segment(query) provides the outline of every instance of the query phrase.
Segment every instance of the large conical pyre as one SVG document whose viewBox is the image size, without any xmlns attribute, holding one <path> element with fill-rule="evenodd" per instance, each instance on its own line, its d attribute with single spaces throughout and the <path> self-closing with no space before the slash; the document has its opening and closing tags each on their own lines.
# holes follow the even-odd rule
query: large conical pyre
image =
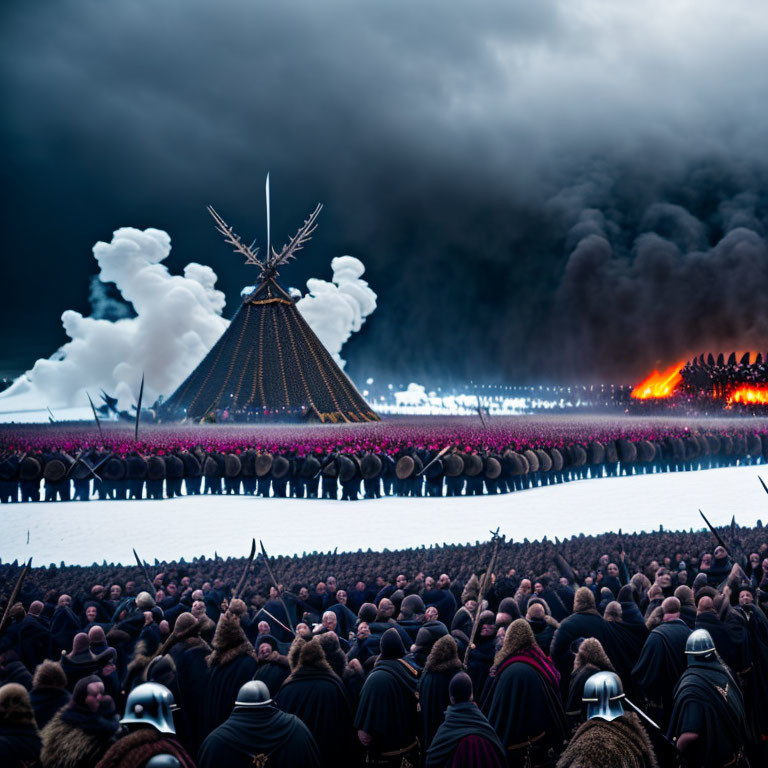
<svg viewBox="0 0 768 768">
<path fill-rule="evenodd" d="M 322 206 L 318 205 L 293 238 L 277 253 L 268 242 L 266 259 L 259 258 L 258 250 L 244 244 L 213 208 L 208 208 L 219 230 L 236 251 L 244 255 L 247 263 L 259 267 L 259 280 L 254 290 L 245 296 L 229 327 L 198 366 L 161 407 L 161 413 L 168 419 L 260 421 L 305 418 L 333 423 L 375 421 L 380 420 L 319 340 L 297 308 L 294 300 L 277 282 L 278 268 L 292 259 L 310 238 Z"/>
</svg>

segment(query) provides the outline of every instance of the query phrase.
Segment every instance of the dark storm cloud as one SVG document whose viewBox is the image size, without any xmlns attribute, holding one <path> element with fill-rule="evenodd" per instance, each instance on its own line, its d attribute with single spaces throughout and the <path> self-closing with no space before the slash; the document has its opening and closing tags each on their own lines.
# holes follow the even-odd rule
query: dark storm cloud
<svg viewBox="0 0 768 768">
<path fill-rule="evenodd" d="M 233 307 L 240 287 L 252 278 L 216 239 L 203 210 L 212 201 L 247 238 L 264 233 L 262 196 L 264 171 L 272 170 L 273 228 L 277 241 L 291 233 L 319 198 L 327 204 L 315 241 L 283 277 L 298 286 L 311 275 L 327 277 L 329 257 L 347 252 L 363 259 L 380 308 L 344 350 L 351 374 L 489 379 L 634 376 L 650 362 L 719 344 L 765 340 L 767 304 L 752 296 L 766 276 L 766 71 L 765 22 L 748 4 L 656 3 L 620 7 L 604 2 L 436 2 L 204 2 L 197 0 L 114 3 L 78 1 L 46 6 L 19 2 L 4 11 L 1 60 L 5 111 L 0 127 L 8 161 L 2 173 L 9 203 L 4 210 L 2 312 L 16 328 L 3 354 L 24 367 L 50 350 L 64 308 L 86 309 L 91 245 L 119 226 L 160 227 L 172 234 L 175 267 L 193 259 L 214 266 Z"/>
</svg>

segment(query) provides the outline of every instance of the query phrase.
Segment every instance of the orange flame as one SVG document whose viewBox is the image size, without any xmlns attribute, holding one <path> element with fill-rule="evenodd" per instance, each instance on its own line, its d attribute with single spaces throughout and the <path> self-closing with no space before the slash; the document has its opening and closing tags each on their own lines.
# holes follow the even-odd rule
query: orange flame
<svg viewBox="0 0 768 768">
<path fill-rule="evenodd" d="M 728 397 L 728 404 L 736 403 L 747 404 L 764 404 L 768 405 L 768 385 L 761 385 L 757 386 L 742 386 L 732 391 Z"/>
<path fill-rule="evenodd" d="M 647 399 L 661 399 L 670 397 L 682 380 L 681 370 L 687 362 L 684 360 L 661 372 L 655 370 L 649 377 L 634 387 L 631 393 L 632 398 L 644 400 Z"/>
</svg>

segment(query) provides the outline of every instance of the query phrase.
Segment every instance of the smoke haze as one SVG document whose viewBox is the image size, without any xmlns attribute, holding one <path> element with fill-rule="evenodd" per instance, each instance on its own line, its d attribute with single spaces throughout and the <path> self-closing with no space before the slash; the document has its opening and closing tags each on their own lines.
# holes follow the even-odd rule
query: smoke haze
<svg viewBox="0 0 768 768">
<path fill-rule="evenodd" d="M 262 186 L 265 171 L 272 172 L 272 225 L 276 240 L 291 232 L 319 200 L 326 205 L 313 243 L 280 275 L 286 285 L 303 285 L 339 252 L 359 255 L 377 295 L 378 309 L 344 347 L 347 371 L 358 383 L 367 376 L 405 381 L 633 381 L 650 369 L 711 348 L 768 349 L 768 154 L 768 13 L 749 0 L 615 3 L 607 0 L 489 0 L 469 6 L 456 0 L 370 4 L 350 0 L 265 2 L 182 0 L 105 4 L 90 0 L 63 0 L 52 7 L 10 0 L 0 28 L 0 85 L 5 99 L 0 134 L 7 155 L 0 177 L 11 203 L 1 211 L 4 278 L 0 298 L 6 335 L 0 367 L 27 367 L 67 339 L 56 335 L 64 309 L 88 310 L 89 245 L 127 220 L 141 229 L 161 225 L 174 239 L 166 264 L 176 273 L 189 261 L 214 266 L 230 317 L 248 273 L 224 250 L 203 209 L 211 202 L 240 228 L 264 233 Z M 356 325 L 353 307 L 345 328 Z"/>
</svg>

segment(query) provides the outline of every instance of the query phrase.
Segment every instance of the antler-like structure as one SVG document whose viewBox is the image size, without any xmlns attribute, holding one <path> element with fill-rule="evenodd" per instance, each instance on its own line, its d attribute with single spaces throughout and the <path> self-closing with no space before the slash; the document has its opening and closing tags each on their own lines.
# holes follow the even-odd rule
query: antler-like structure
<svg viewBox="0 0 768 768">
<path fill-rule="evenodd" d="M 206 208 L 216 223 L 216 228 L 233 247 L 233 250 L 240 253 L 246 257 L 246 263 L 258 266 L 264 272 L 266 268 L 266 263 L 257 257 L 259 248 L 253 249 L 253 245 L 249 246 L 245 245 L 237 234 L 233 230 L 221 217 L 211 205 Z"/>
<path fill-rule="evenodd" d="M 311 215 L 307 218 L 294 237 L 284 246 L 279 254 L 272 249 L 272 253 L 268 257 L 264 271 L 270 275 L 276 274 L 277 268 L 285 264 L 289 261 L 295 258 L 295 255 L 310 239 L 317 226 L 316 221 L 319 214 L 323 207 L 320 202 Z"/>
</svg>

